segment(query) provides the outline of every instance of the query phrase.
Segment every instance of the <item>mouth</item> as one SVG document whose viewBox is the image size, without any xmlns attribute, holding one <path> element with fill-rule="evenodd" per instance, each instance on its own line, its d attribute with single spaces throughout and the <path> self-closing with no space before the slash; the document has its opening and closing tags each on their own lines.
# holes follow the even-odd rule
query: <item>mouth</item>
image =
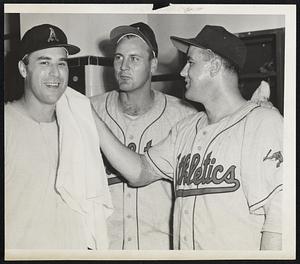
<svg viewBox="0 0 300 264">
<path fill-rule="evenodd" d="M 187 88 L 188 88 L 190 83 L 188 79 L 185 79 L 186 87 Z"/>
<path fill-rule="evenodd" d="M 46 82 L 44 83 L 46 87 L 47 86 L 49 88 L 55 88 L 55 89 L 59 87 L 60 86 L 60 82 Z"/>
<path fill-rule="evenodd" d="M 128 80 L 132 78 L 128 75 L 121 75 L 118 77 L 122 80 Z"/>
</svg>

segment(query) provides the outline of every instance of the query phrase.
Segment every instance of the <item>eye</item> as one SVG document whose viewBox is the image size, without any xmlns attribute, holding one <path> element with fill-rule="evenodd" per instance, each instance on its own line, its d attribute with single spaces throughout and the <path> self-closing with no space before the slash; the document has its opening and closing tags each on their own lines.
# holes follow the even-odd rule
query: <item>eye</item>
<svg viewBox="0 0 300 264">
<path fill-rule="evenodd" d="M 131 56 L 131 61 L 133 62 L 137 62 L 141 59 L 139 57 L 135 56 Z"/>
<path fill-rule="evenodd" d="M 41 62 L 40 60 L 40 64 L 43 65 L 49 65 L 49 61 L 42 60 Z"/>
<path fill-rule="evenodd" d="M 61 62 L 60 62 L 57 64 L 61 67 L 66 67 L 67 66 L 67 62 L 63 61 Z"/>
<path fill-rule="evenodd" d="M 122 60 L 122 56 L 117 54 L 117 55 L 114 56 L 114 61 L 118 61 Z"/>
</svg>

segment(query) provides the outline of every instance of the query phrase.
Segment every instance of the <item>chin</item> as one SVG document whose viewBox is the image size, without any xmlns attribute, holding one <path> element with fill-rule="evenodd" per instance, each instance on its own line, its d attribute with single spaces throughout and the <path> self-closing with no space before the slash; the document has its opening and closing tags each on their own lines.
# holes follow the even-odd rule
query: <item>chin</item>
<svg viewBox="0 0 300 264">
<path fill-rule="evenodd" d="M 120 84 L 122 85 L 119 85 L 119 89 L 122 91 L 127 92 L 129 92 L 135 89 L 131 86 L 125 85 Z"/>
<path fill-rule="evenodd" d="M 185 94 L 185 98 L 189 100 L 192 100 L 189 90 L 186 90 Z"/>
</svg>

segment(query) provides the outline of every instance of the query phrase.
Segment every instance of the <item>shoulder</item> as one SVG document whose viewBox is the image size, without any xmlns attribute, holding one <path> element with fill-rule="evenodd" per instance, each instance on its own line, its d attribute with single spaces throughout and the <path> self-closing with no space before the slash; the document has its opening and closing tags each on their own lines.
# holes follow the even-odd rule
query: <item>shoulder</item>
<svg viewBox="0 0 300 264">
<path fill-rule="evenodd" d="M 25 118 L 25 114 L 21 112 L 21 109 L 18 109 L 17 104 L 18 104 L 17 101 L 13 101 L 15 102 L 9 102 L 4 105 L 4 126 L 6 131 L 12 131 L 20 129 L 20 126 L 25 123 L 24 122 Z"/>
<path fill-rule="evenodd" d="M 262 125 L 266 126 L 266 125 L 274 123 L 279 125 L 283 123 L 283 117 L 279 112 L 277 109 L 272 109 L 259 106 L 255 108 L 249 113 L 247 118 L 249 122 L 250 122 L 257 125 Z"/>
<path fill-rule="evenodd" d="M 164 94 L 165 97 L 167 102 L 167 109 L 168 111 L 180 116 L 181 117 L 180 119 L 191 114 L 197 113 L 198 111 L 190 104 L 186 101 L 182 99 L 170 95 Z"/>
<path fill-rule="evenodd" d="M 265 108 L 259 106 L 252 110 L 247 116 L 245 126 L 245 134 L 250 137 L 254 137 L 255 138 L 264 136 L 274 138 L 281 138 L 283 131 L 283 118 L 281 114 L 277 110 Z"/>
<path fill-rule="evenodd" d="M 113 93 L 111 92 L 105 92 L 107 93 L 97 95 L 90 97 L 89 98 L 93 105 L 94 104 L 98 104 L 100 102 L 106 101 L 105 100 L 109 94 Z"/>
<path fill-rule="evenodd" d="M 166 94 L 165 95 L 166 99 L 170 107 L 178 107 L 184 109 L 188 109 L 193 112 L 194 112 L 198 111 L 190 104 L 186 101 L 177 97 Z"/>
<path fill-rule="evenodd" d="M 103 94 L 96 95 L 89 98 L 92 105 L 94 109 L 98 112 L 102 111 L 105 107 L 106 103 L 109 98 L 111 99 L 115 97 L 116 96 L 116 92 L 115 91 L 111 91 Z"/>
<path fill-rule="evenodd" d="M 17 101 L 12 101 L 14 102 L 9 102 L 5 103 L 4 108 L 4 113 L 5 121 L 9 120 L 14 119 L 19 116 L 18 113 L 19 112 L 15 109 L 16 107 Z"/>
</svg>

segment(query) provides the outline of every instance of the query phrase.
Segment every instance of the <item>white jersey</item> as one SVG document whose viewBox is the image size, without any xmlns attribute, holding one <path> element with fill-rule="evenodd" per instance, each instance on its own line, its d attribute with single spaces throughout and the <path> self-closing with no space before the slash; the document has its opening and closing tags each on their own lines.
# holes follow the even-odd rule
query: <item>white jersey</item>
<svg viewBox="0 0 300 264">
<path fill-rule="evenodd" d="M 263 205 L 282 190 L 282 180 L 283 118 L 277 111 L 264 108 L 249 102 L 232 115 L 225 118 L 216 123 L 208 125 L 206 113 L 200 113 L 179 122 L 171 131 L 168 137 L 163 141 L 149 150 L 146 156 L 155 171 L 166 178 L 174 180 L 175 196 L 176 196 L 174 212 L 174 249 L 235 250 L 260 250 L 261 231 L 281 232 L 281 224 L 264 227 L 265 215 Z"/>
<path fill-rule="evenodd" d="M 80 249 L 84 250 L 87 249 L 84 220 L 81 214 L 75 211 L 69 207 L 55 190 L 55 184 L 57 172 L 58 154 L 58 128 L 56 122 L 47 123 L 34 121 L 22 112 L 18 110 L 15 103 L 7 103 L 5 106 L 5 245 L 6 249 Z"/>
<path fill-rule="evenodd" d="M 174 199 L 171 181 L 161 180 L 145 187 L 135 188 L 129 187 L 122 177 L 115 172 L 106 161 L 109 187 L 111 192 L 114 208 L 114 214 L 109 218 L 108 225 L 108 230 L 110 241 L 110 249 L 162 249 L 167 250 L 171 248 L 172 240 L 172 212 L 171 210 Z M 122 143 L 132 150 L 138 153 L 143 153 L 151 147 L 166 137 L 173 126 L 180 120 L 188 115 L 196 112 L 196 110 L 177 98 L 153 90 L 155 95 L 154 106 L 146 113 L 133 119 L 123 113 L 118 106 L 118 92 L 114 91 L 97 96 L 91 98 L 92 105 L 98 114 Z"/>
</svg>

